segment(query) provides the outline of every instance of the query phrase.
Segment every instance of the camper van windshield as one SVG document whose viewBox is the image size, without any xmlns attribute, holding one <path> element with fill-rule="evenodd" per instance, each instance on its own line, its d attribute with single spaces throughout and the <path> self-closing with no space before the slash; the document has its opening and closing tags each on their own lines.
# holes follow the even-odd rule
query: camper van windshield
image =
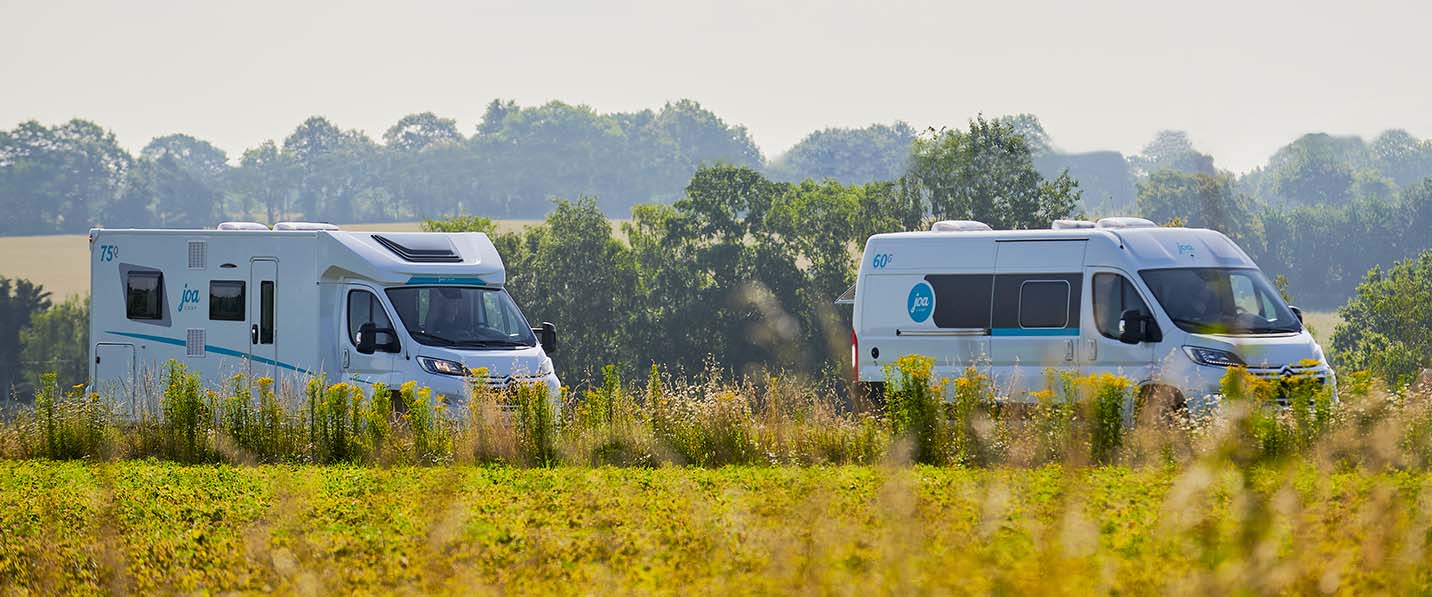
<svg viewBox="0 0 1432 597">
<path fill-rule="evenodd" d="M 425 345 L 462 348 L 513 348 L 534 346 L 538 342 L 524 318 L 506 291 L 473 287 L 431 286 L 389 288 L 386 292 L 404 326 L 415 341 Z"/>
<path fill-rule="evenodd" d="M 1303 327 L 1275 290 L 1257 269 L 1194 268 L 1174 269 L 1144 270 L 1139 273 L 1176 326 L 1190 333 L 1237 335 L 1283 334 L 1300 332 Z"/>
</svg>

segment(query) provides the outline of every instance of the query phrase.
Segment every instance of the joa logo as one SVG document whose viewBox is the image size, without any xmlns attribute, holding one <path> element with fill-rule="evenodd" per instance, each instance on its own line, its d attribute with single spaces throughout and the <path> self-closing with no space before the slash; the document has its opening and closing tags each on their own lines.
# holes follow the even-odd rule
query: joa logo
<svg viewBox="0 0 1432 597">
<path fill-rule="evenodd" d="M 927 282 L 921 281 L 912 288 L 907 298 L 907 313 L 912 321 L 916 323 L 921 323 L 927 320 L 933 311 L 934 299 L 933 289 Z"/>
<path fill-rule="evenodd" d="M 197 309 L 200 301 L 200 294 L 198 289 L 190 289 L 186 283 L 181 292 L 181 297 L 179 306 L 177 310 L 182 312 L 183 311 Z"/>
</svg>

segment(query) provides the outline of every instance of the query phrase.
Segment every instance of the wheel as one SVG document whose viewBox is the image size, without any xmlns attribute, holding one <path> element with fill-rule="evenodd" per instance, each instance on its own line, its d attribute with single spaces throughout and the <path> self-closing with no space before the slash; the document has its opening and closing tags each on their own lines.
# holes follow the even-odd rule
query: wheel
<svg viewBox="0 0 1432 597">
<path fill-rule="evenodd" d="M 1170 422 L 1187 411 L 1187 404 L 1182 394 L 1177 390 L 1168 386 L 1158 385 L 1146 385 L 1140 389 L 1136 404 L 1136 418 L 1142 422 Z"/>
</svg>

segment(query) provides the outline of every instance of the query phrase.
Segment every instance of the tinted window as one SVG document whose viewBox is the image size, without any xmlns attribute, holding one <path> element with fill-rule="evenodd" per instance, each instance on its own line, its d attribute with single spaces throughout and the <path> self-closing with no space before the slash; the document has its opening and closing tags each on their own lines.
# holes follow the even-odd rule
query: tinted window
<svg viewBox="0 0 1432 597">
<path fill-rule="evenodd" d="M 387 289 L 386 293 L 399 319 L 414 340 L 422 344 L 433 346 L 481 347 L 488 348 L 515 348 L 536 345 L 537 339 L 508 294 L 504 290 L 473 287 L 451 287 L 404 287 Z"/>
<path fill-rule="evenodd" d="M 996 278 L 993 302 L 992 328 L 1001 329 L 1040 328 L 1077 328 L 1079 324 L 1080 295 L 1082 283 L 1081 274 L 1061 274 L 1035 273 L 1031 274 L 1001 274 Z"/>
<path fill-rule="evenodd" d="M 1121 275 L 1109 273 L 1098 273 L 1093 276 L 1093 307 L 1096 326 L 1101 335 L 1113 339 L 1118 339 L 1121 333 L 1120 322 L 1123 312 L 1127 310 L 1134 310 L 1147 317 L 1151 315 L 1145 303 L 1131 282 Z"/>
<path fill-rule="evenodd" d="M 261 294 L 260 301 L 260 333 L 259 344 L 272 344 L 274 340 L 274 281 L 260 281 Z"/>
<path fill-rule="evenodd" d="M 161 272 L 129 272 L 126 276 L 126 302 L 127 318 L 137 320 L 159 320 L 163 318 L 162 306 L 163 302 L 163 277 Z"/>
<path fill-rule="evenodd" d="M 351 290 L 348 296 L 348 328 L 350 341 L 356 347 L 361 328 L 364 324 L 371 323 L 378 329 L 392 329 L 392 324 L 379 300 L 373 293 L 361 290 Z"/>
<path fill-rule="evenodd" d="M 1030 280 L 1023 283 L 1021 287 L 1019 309 L 1019 328 L 1063 328 L 1068 325 L 1069 317 L 1070 284 L 1066 281 Z"/>
<path fill-rule="evenodd" d="M 924 278 L 931 285 L 935 295 L 935 304 L 933 314 L 933 320 L 936 326 L 942 328 L 969 328 L 986 329 L 990 327 L 990 308 L 994 275 L 986 274 L 953 274 L 951 275 L 929 275 Z"/>
<path fill-rule="evenodd" d="M 221 321 L 245 321 L 245 281 L 211 281 L 209 289 L 210 293 L 209 302 L 209 319 Z"/>
<path fill-rule="evenodd" d="M 1301 324 L 1286 306 L 1274 287 L 1255 269 L 1182 268 L 1141 271 L 1140 276 L 1177 327 L 1193 333 L 1247 335 L 1296 333 L 1302 330 Z"/>
</svg>

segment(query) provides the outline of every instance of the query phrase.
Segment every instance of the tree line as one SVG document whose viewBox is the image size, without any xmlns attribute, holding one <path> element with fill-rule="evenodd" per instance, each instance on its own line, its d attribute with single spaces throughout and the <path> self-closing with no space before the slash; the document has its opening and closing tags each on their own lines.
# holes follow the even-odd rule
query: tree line
<svg viewBox="0 0 1432 597">
<path fill-rule="evenodd" d="M 516 232 L 498 233 L 491 217 L 469 216 L 426 220 L 429 231 L 481 230 L 492 235 L 511 272 L 508 288 L 532 318 L 562 323 L 565 348 L 556 358 L 561 374 L 573 384 L 592 378 L 608 362 L 634 373 L 653 363 L 692 373 L 717 363 L 736 372 L 791 371 L 832 378 L 843 377 L 850 316 L 831 301 L 854 281 L 860 245 L 873 233 L 924 228 L 934 219 L 978 219 L 1002 228 L 1045 228 L 1055 219 L 1084 215 L 1082 190 L 1066 171 L 1050 179 L 1039 173 L 1038 157 L 1044 144 L 1029 120 L 976 118 L 966 128 L 924 132 L 913 137 L 909 156 L 896 180 L 845 184 L 834 179 L 789 181 L 750 166 L 699 166 L 675 202 L 638 205 L 616 231 L 597 198 L 556 199 L 543 222 Z M 1356 194 L 1343 204 L 1257 205 L 1230 174 L 1210 170 L 1211 161 L 1174 135 L 1146 151 L 1139 166 L 1149 171 L 1139 182 L 1139 212 L 1162 221 L 1214 227 L 1230 233 L 1275 275 L 1284 266 L 1296 296 L 1300 285 L 1324 288 L 1360 284 L 1356 297 L 1342 309 L 1348 323 L 1334 335 L 1335 359 L 1344 366 L 1371 370 L 1390 380 L 1406 380 L 1426 362 L 1425 337 L 1432 337 L 1432 322 L 1421 316 L 1432 300 L 1427 282 L 1432 260 L 1404 261 L 1385 274 L 1377 266 L 1424 252 L 1432 208 L 1432 179 L 1391 188 L 1391 194 Z M 53 306 L 44 290 L 24 281 L 0 280 L 0 348 L 0 383 L 9 388 L 23 386 L 44 371 L 59 371 L 61 383 L 81 383 L 86 373 L 85 305 L 81 299 Z"/>
</svg>

